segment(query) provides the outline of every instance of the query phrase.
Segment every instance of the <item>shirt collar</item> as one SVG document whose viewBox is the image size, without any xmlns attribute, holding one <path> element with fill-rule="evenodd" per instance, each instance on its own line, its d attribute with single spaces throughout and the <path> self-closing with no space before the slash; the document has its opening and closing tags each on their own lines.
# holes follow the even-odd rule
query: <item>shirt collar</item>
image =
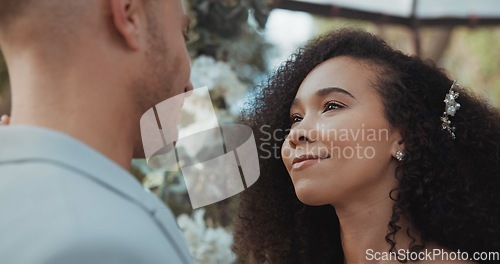
<svg viewBox="0 0 500 264">
<path fill-rule="evenodd" d="M 146 192 L 140 183 L 128 172 L 111 160 L 87 145 L 63 133 L 46 128 L 32 126 L 18 125 L 11 125 L 4 127 L 0 127 L 0 164 L 5 163 L 21 162 L 32 160 L 43 160 L 57 163 L 70 168 L 113 191 L 144 206 L 147 210 L 151 211 L 155 210 L 155 203 L 152 196 Z"/>
</svg>

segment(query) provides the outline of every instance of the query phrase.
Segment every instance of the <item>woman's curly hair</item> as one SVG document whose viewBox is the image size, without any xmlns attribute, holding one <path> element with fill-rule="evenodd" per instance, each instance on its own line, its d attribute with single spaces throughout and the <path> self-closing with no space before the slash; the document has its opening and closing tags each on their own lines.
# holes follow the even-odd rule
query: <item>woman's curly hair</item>
<svg viewBox="0 0 500 264">
<path fill-rule="evenodd" d="M 302 204 L 297 198 L 292 183 L 279 154 L 271 152 L 281 147 L 289 127 L 289 109 L 300 85 L 307 75 L 322 62 L 338 56 L 348 56 L 366 63 L 379 76 L 373 82 L 383 101 L 386 118 L 391 126 L 401 131 L 407 155 L 395 171 L 399 186 L 388 194 L 395 202 L 386 240 L 392 251 L 395 247 L 395 235 L 398 231 L 407 233 L 413 240 L 411 250 L 419 250 L 428 242 L 434 242 L 450 250 L 468 252 L 470 257 L 475 252 L 500 252 L 500 112 L 465 89 L 459 89 L 460 95 L 458 100 L 462 107 L 451 120 L 456 129 L 456 140 L 452 139 L 448 131 L 442 129 L 440 120 L 445 105 L 443 101 L 453 83 L 443 71 L 430 62 L 394 50 L 385 42 L 372 34 L 352 29 L 342 29 L 319 38 L 300 49 L 278 68 L 271 78 L 258 89 L 254 99 L 248 104 L 243 116 L 245 123 L 253 128 L 259 149 L 261 176 L 257 183 L 242 193 L 234 235 L 235 242 L 233 249 L 240 257 L 248 257 L 258 263 L 343 263 L 339 222 L 333 206 L 310 206 Z M 403 217 L 408 220 L 413 231 L 401 229 L 397 221 Z"/>
</svg>

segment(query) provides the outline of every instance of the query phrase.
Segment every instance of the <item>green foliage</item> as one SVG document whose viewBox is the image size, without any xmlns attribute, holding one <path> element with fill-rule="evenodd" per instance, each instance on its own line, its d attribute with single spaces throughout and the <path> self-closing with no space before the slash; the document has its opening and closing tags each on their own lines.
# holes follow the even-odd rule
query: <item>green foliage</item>
<svg viewBox="0 0 500 264">
<path fill-rule="evenodd" d="M 0 52 L 0 94 L 7 88 L 8 82 L 8 77 L 7 68 L 4 61 L 3 57 Z"/>
<path fill-rule="evenodd" d="M 267 71 L 266 51 L 270 46 L 265 40 L 261 32 L 265 27 L 270 11 L 271 0 L 222 0 L 218 1 L 208 0 L 186 0 L 190 8 L 189 13 L 191 17 L 191 30 L 189 34 L 189 40 L 188 47 L 193 58 L 202 55 L 208 55 L 220 61 L 224 61 L 230 63 L 242 81 L 248 84 L 252 85 L 257 77 Z"/>
<path fill-rule="evenodd" d="M 191 8 L 191 14 L 195 16 L 198 22 L 197 26 L 200 31 L 207 31 L 210 35 L 228 39 L 237 37 L 247 25 L 247 22 L 249 17 L 249 13 L 253 13 L 253 16 L 262 30 L 265 26 L 269 12 L 266 1 L 258 0 L 223 0 L 219 1 L 203 0 L 189 0 Z"/>
<path fill-rule="evenodd" d="M 466 35 L 465 40 L 471 49 L 478 58 L 481 63 L 481 73 L 487 76 L 492 76 L 498 74 L 500 71 L 500 65 L 497 59 L 492 58 L 500 58 L 500 49 L 498 45 L 500 41 L 500 31 L 498 30 L 495 31 L 487 28 L 483 28 L 481 29 L 477 29 L 470 31 L 468 35 Z"/>
<path fill-rule="evenodd" d="M 189 13 L 193 20 L 191 26 L 193 27 L 192 36 L 197 37 L 196 45 L 191 45 L 194 49 L 201 52 L 199 48 L 210 43 L 216 46 L 211 48 L 219 46 L 221 40 L 234 39 L 240 36 L 249 25 L 248 20 L 251 13 L 260 29 L 264 29 L 270 11 L 269 6 L 272 2 L 268 0 L 222 0 L 218 1 L 206 0 L 187 0 L 190 7 Z M 202 54 L 209 55 L 207 53 Z"/>
<path fill-rule="evenodd" d="M 472 51 L 479 61 L 481 76 L 486 87 L 485 88 L 488 92 L 492 100 L 496 105 L 500 105 L 500 76 L 497 74 L 500 73 L 500 65 L 497 58 L 500 58 L 500 50 L 499 46 L 500 38 L 500 30 L 492 30 L 487 28 L 485 29 L 477 29 L 469 33 L 466 40 Z"/>
<path fill-rule="evenodd" d="M 10 101 L 9 80 L 7 68 L 4 60 L 0 51 L 0 115 L 5 114 L 9 114 L 11 105 Z"/>
<path fill-rule="evenodd" d="M 500 106 L 500 73 L 500 65 L 497 58 L 500 57 L 500 51 L 499 47 L 500 37 L 500 27 L 471 28 L 467 27 L 460 27 L 455 29 L 454 34 L 454 38 L 450 44 L 450 48 L 447 54 L 447 68 L 459 79 L 468 86 L 487 97 L 495 106 Z"/>
</svg>

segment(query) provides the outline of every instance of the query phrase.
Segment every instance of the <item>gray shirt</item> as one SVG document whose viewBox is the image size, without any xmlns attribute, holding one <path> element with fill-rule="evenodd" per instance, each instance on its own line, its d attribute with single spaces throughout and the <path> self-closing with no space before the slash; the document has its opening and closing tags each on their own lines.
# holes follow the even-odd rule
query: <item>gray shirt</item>
<svg viewBox="0 0 500 264">
<path fill-rule="evenodd" d="M 86 145 L 65 134 L 44 128 L 25 126 L 0 127 L 0 263 L 13 264 L 46 264 L 89 263 L 95 264 L 154 263 L 193 263 L 186 244 L 171 212 L 156 196 L 146 191 L 132 175 L 104 156 Z"/>
</svg>

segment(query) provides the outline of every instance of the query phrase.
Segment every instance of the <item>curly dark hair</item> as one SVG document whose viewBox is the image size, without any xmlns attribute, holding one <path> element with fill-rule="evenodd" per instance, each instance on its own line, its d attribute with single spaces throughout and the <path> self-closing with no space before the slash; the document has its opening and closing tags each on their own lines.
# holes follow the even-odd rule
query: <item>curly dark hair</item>
<svg viewBox="0 0 500 264">
<path fill-rule="evenodd" d="M 253 128 L 259 148 L 261 173 L 260 180 L 242 194 L 234 234 L 235 243 L 233 249 L 237 255 L 250 258 L 259 263 L 343 263 L 339 221 L 332 205 L 310 206 L 301 203 L 296 196 L 292 182 L 281 158 L 267 156 L 270 146 L 281 147 L 290 124 L 289 109 L 300 85 L 307 75 L 322 62 L 338 56 L 347 56 L 367 63 L 378 73 L 375 88 L 382 98 L 385 116 L 391 126 L 398 129 L 401 133 L 407 155 L 395 171 L 399 186 L 388 194 L 394 201 L 393 215 L 388 225 L 386 240 L 392 251 L 395 247 L 395 234 L 402 228 L 397 224 L 400 218 L 405 217 L 413 230 L 418 230 L 418 237 L 413 237 L 411 230 L 404 230 L 413 240 L 411 250 L 421 250 L 429 241 L 453 251 L 468 252 L 470 257 L 475 252 L 495 252 L 500 250 L 500 112 L 485 101 L 475 96 L 469 90 L 460 88 L 459 101 L 462 107 L 452 119 L 452 123 L 456 128 L 456 140 L 452 139 L 448 131 L 442 129 L 440 118 L 444 110 L 443 101 L 453 82 L 443 71 L 431 62 L 392 49 L 386 42 L 367 32 L 349 29 L 342 29 L 318 38 L 300 49 L 278 68 L 276 72 L 259 88 L 243 115 L 244 122 Z M 268 131 L 280 132 L 270 139 L 263 127 Z"/>
</svg>

